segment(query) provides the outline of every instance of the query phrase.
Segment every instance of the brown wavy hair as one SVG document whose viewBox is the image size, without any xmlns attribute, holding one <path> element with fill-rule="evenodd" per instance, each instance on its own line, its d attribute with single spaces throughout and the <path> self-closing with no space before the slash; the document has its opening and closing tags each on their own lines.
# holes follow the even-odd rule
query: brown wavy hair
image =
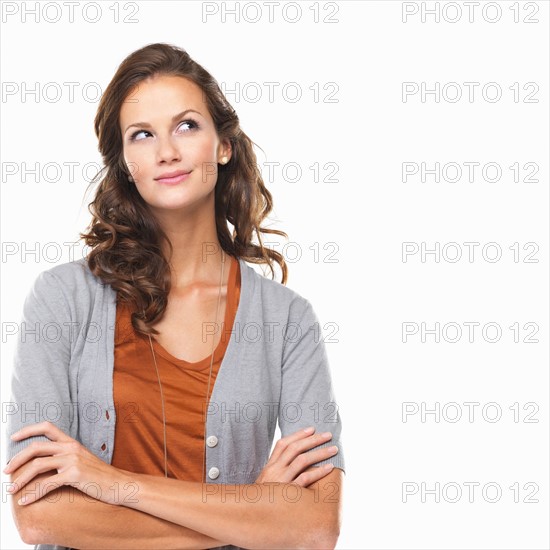
<svg viewBox="0 0 550 550">
<path fill-rule="evenodd" d="M 273 207 L 272 196 L 265 186 L 258 168 L 252 140 L 241 130 L 238 116 L 223 94 L 216 80 L 183 49 L 168 43 L 153 43 L 135 51 L 124 59 L 101 97 L 94 122 L 98 143 L 104 166 L 92 180 L 91 184 L 101 179 L 93 200 L 87 206 L 93 218 L 80 238 L 91 248 L 86 258 L 90 271 L 117 292 L 117 300 L 135 305 L 131 323 L 136 331 L 146 334 L 159 334 L 151 325 L 161 319 L 165 311 L 171 284 L 171 268 L 162 251 L 162 243 L 167 241 L 171 254 L 174 247 L 134 185 L 129 182 L 130 171 L 124 160 L 119 118 L 122 103 L 140 82 L 158 75 L 180 76 L 189 79 L 201 88 L 220 140 L 229 139 L 233 152 L 228 163 L 218 166 L 218 177 L 215 189 L 215 212 L 217 236 L 223 250 L 230 256 L 258 264 L 268 264 L 274 279 L 273 261 L 278 263 L 282 272 L 282 285 L 287 283 L 287 266 L 281 254 L 262 245 L 261 233 L 276 234 L 289 238 L 283 231 L 259 227 Z M 251 243 L 255 233 L 260 244 Z M 233 229 L 231 234 L 227 222 L 232 223 Z"/>
</svg>

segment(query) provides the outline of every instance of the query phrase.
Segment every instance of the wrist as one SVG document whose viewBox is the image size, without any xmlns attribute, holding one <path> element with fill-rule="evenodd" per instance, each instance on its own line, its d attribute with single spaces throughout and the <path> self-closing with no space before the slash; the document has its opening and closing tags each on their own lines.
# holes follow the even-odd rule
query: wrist
<svg viewBox="0 0 550 550">
<path fill-rule="evenodd" d="M 115 468 L 115 481 L 112 487 L 111 487 L 114 498 L 112 504 L 120 506 L 134 507 L 138 501 L 139 495 L 139 487 L 138 478 L 140 474 L 118 468 Z"/>
</svg>

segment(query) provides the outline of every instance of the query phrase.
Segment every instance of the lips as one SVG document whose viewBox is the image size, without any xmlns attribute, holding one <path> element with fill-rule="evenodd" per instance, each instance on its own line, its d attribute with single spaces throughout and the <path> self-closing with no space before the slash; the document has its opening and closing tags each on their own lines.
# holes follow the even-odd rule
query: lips
<svg viewBox="0 0 550 550">
<path fill-rule="evenodd" d="M 181 171 L 176 171 L 168 173 L 163 174 L 157 178 L 154 179 L 160 183 L 171 184 L 175 184 L 179 183 L 187 178 L 191 172 L 187 171 L 179 170 Z"/>
</svg>

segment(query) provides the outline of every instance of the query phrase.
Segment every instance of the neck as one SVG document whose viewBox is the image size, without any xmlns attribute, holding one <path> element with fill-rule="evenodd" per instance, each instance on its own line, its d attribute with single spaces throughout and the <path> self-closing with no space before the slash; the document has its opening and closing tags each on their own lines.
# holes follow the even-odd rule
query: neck
<svg viewBox="0 0 550 550">
<path fill-rule="evenodd" d="M 171 288 L 175 290 L 186 288 L 192 285 L 209 285 L 219 286 L 222 257 L 226 260 L 224 267 L 224 278 L 226 283 L 228 271 L 227 254 L 224 253 L 218 240 L 215 220 L 214 201 L 212 200 L 206 207 L 186 210 L 185 212 L 165 209 L 155 214 L 172 245 L 172 252 L 171 257 L 168 245 L 164 243 L 163 250 L 171 268 Z"/>
</svg>

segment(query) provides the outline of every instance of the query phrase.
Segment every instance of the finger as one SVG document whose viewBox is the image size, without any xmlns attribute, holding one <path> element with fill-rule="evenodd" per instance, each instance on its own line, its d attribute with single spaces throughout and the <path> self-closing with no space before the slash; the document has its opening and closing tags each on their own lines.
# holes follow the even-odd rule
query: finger
<svg viewBox="0 0 550 550">
<path fill-rule="evenodd" d="M 37 482 L 37 486 L 35 490 L 24 495 L 18 500 L 18 504 L 23 505 L 29 504 L 36 501 L 45 496 L 52 491 L 63 485 L 60 475 L 55 475 L 48 478 L 44 478 Z"/>
<path fill-rule="evenodd" d="M 289 465 L 297 456 L 311 449 L 329 441 L 332 437 L 332 432 L 325 432 L 323 433 L 314 434 L 304 439 L 299 439 L 290 443 L 284 450 L 281 455 L 281 460 L 283 460 L 285 465 Z"/>
<path fill-rule="evenodd" d="M 14 455 L 8 465 L 3 470 L 4 473 L 11 473 L 34 457 L 43 456 L 50 456 L 61 450 L 61 448 L 59 444 L 52 442 L 33 442 L 26 448 Z"/>
<path fill-rule="evenodd" d="M 306 468 L 308 468 L 317 463 L 335 456 L 338 452 L 338 450 L 333 450 L 332 447 L 327 447 L 314 451 L 305 452 L 296 457 L 288 467 L 292 473 L 294 478 Z"/>
<path fill-rule="evenodd" d="M 277 461 L 281 455 L 285 450 L 289 444 L 293 442 L 307 437 L 314 433 L 315 429 L 314 427 L 311 427 L 313 430 L 306 428 L 284 437 L 279 440 L 275 446 L 268 463 L 272 461 Z"/>
<path fill-rule="evenodd" d="M 313 483 L 323 478 L 329 474 L 333 470 L 334 466 L 331 464 L 327 464 L 320 467 L 315 467 L 311 468 L 311 470 L 304 472 L 297 477 L 294 483 L 297 483 L 303 487 L 307 487 Z"/>
<path fill-rule="evenodd" d="M 58 458 L 54 457 L 45 457 L 33 460 L 30 467 L 26 469 L 12 481 L 12 485 L 7 489 L 11 494 L 19 491 L 35 478 L 39 474 L 53 470 L 57 472 L 57 468 L 61 466 Z M 52 478 L 47 478 L 47 481 L 50 482 Z"/>
<path fill-rule="evenodd" d="M 66 441 L 72 439 L 68 436 L 54 424 L 48 421 L 29 425 L 22 428 L 10 436 L 11 440 L 15 441 L 37 435 L 44 435 L 53 441 Z"/>
</svg>

